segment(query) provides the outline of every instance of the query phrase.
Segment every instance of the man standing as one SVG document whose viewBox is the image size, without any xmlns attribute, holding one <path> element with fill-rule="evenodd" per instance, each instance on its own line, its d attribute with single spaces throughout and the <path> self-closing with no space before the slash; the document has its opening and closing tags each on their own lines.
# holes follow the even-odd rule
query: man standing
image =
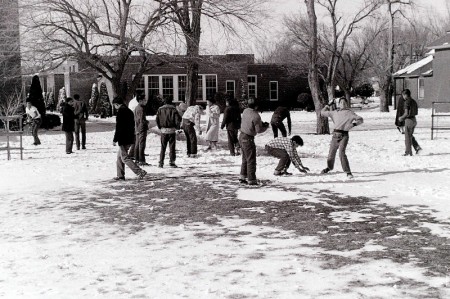
<svg viewBox="0 0 450 299">
<path fill-rule="evenodd" d="M 221 125 L 221 129 L 224 129 L 226 127 L 227 131 L 228 143 L 228 147 L 230 151 L 230 156 L 240 155 L 240 148 L 238 138 L 238 130 L 240 129 L 242 120 L 239 106 L 238 102 L 234 99 L 226 99 L 226 106 L 224 113 L 223 120 Z"/>
<path fill-rule="evenodd" d="M 70 97 L 69 97 L 65 99 L 65 104 L 62 109 L 62 113 L 63 119 L 62 129 L 65 133 L 66 145 L 66 154 L 72 154 L 73 144 L 74 138 L 73 133 L 75 129 L 75 125 L 74 104 L 74 100 Z"/>
<path fill-rule="evenodd" d="M 134 111 L 135 129 L 136 138 L 135 147 L 135 160 L 138 165 L 143 166 L 149 165 L 145 160 L 145 154 L 146 142 L 148 127 L 148 122 L 146 118 L 145 108 L 147 103 L 144 95 L 138 95 L 137 99 L 138 103 Z"/>
<path fill-rule="evenodd" d="M 405 128 L 404 126 L 405 134 L 405 152 L 402 156 L 412 156 L 412 146 L 413 146 L 417 154 L 422 150 L 415 138 L 413 137 L 414 130 L 417 124 L 416 117 L 415 117 L 418 113 L 418 106 L 416 101 L 411 98 L 411 94 L 409 89 L 405 89 L 402 93 L 402 96 L 404 100 L 404 113 L 398 118 L 399 122 L 404 122 Z"/>
<path fill-rule="evenodd" d="M 345 151 L 349 140 L 349 130 L 358 125 L 363 123 L 363 118 L 359 116 L 349 109 L 349 105 L 344 97 L 339 100 L 339 109 L 337 110 L 330 111 L 330 106 L 326 105 L 321 111 L 321 116 L 331 118 L 335 126 L 329 150 L 327 162 L 327 168 L 322 170 L 321 174 L 327 173 L 334 168 L 335 158 L 337 150 L 339 149 L 339 155 L 342 167 L 348 178 L 353 178 Z"/>
<path fill-rule="evenodd" d="M 88 111 L 86 103 L 84 101 L 80 101 L 80 97 L 77 93 L 74 96 L 74 102 L 75 126 L 75 138 L 77 150 L 80 150 L 80 128 L 81 130 L 82 139 L 81 142 L 81 147 L 82 149 L 86 149 L 86 121 L 88 118 Z"/>
<path fill-rule="evenodd" d="M 114 147 L 118 142 L 119 148 L 116 161 L 117 169 L 117 176 L 113 179 L 118 180 L 125 180 L 125 163 L 140 179 L 144 178 L 147 173 L 134 163 L 135 162 L 128 157 L 128 151 L 131 145 L 134 144 L 135 140 L 134 116 L 132 111 L 124 104 L 121 97 L 117 96 L 113 101 L 113 105 L 117 111 L 116 122 L 116 127 L 113 142 Z"/>
<path fill-rule="evenodd" d="M 179 167 L 175 164 L 176 156 L 176 131 L 180 129 L 181 117 L 175 106 L 172 103 L 172 98 L 165 98 L 165 104 L 158 109 L 156 116 L 156 120 L 157 126 L 161 132 L 161 145 L 160 158 L 158 167 L 162 168 L 164 164 L 165 153 L 168 143 L 169 145 L 169 151 L 170 167 L 174 168 Z"/>
<path fill-rule="evenodd" d="M 251 98 L 248 101 L 248 107 L 244 110 L 242 115 L 241 132 L 239 136 L 239 141 L 242 152 L 242 159 L 240 177 L 239 183 L 253 185 L 258 185 L 256 177 L 256 147 L 254 139 L 257 134 L 265 132 L 270 124 L 261 121 L 261 118 L 256 109 L 255 99 Z"/>
<path fill-rule="evenodd" d="M 292 161 L 294 165 L 300 172 L 305 173 L 309 172 L 309 168 L 303 166 L 300 158 L 298 155 L 296 148 L 299 146 L 303 146 L 303 141 L 301 137 L 296 135 L 291 138 L 283 137 L 278 137 L 270 141 L 265 147 L 268 153 L 272 156 L 276 157 L 280 159 L 278 165 L 275 170 L 274 175 L 278 176 L 285 175 L 293 175 L 287 171 Z"/>
<path fill-rule="evenodd" d="M 26 100 L 26 106 L 27 122 L 31 123 L 31 128 L 32 134 L 34 141 L 33 145 L 39 145 L 41 144 L 40 140 L 38 136 L 38 129 L 39 129 L 42 122 L 41 115 L 37 109 L 37 108 L 32 105 L 31 101 L 28 97 Z"/>
<path fill-rule="evenodd" d="M 271 126 L 273 131 L 274 137 L 274 138 L 278 137 L 278 129 L 279 129 L 283 137 L 287 137 L 287 134 L 286 129 L 283 123 L 283 119 L 287 118 L 287 122 L 289 135 L 291 134 L 291 121 L 290 114 L 289 110 L 285 107 L 279 106 L 274 112 L 271 119 Z"/>
<path fill-rule="evenodd" d="M 182 119 L 182 128 L 185 134 L 186 139 L 187 151 L 187 156 L 191 158 L 197 158 L 197 141 L 196 130 L 201 136 L 200 121 L 201 115 L 204 113 L 202 107 L 199 105 L 195 105 L 193 106 L 189 106 L 183 114 Z"/>
</svg>

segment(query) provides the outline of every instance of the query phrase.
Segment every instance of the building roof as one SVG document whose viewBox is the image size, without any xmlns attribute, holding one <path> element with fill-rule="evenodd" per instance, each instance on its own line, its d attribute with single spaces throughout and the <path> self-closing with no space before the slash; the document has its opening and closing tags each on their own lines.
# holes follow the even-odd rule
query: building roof
<svg viewBox="0 0 450 299">
<path fill-rule="evenodd" d="M 394 73 L 393 75 L 399 77 L 410 77 L 419 76 L 423 73 L 427 73 L 428 71 L 432 69 L 432 65 L 433 57 L 434 56 L 430 55 L 418 61 Z"/>
<path fill-rule="evenodd" d="M 432 49 L 441 49 L 450 48 L 450 31 L 447 31 L 445 35 L 437 39 L 427 46 L 427 48 Z"/>
</svg>

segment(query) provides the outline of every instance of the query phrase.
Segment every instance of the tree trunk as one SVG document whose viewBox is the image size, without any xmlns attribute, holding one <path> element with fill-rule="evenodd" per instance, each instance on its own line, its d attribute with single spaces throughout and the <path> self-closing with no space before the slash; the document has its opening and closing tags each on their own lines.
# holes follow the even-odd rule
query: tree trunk
<svg viewBox="0 0 450 299">
<path fill-rule="evenodd" d="M 385 78 L 382 78 L 383 81 L 381 85 L 380 83 L 380 87 L 382 86 L 380 94 L 380 112 L 389 112 L 389 98 L 391 91 L 390 92 L 391 81 L 391 77 L 390 75 L 386 75 Z"/>
<path fill-rule="evenodd" d="M 315 110 L 317 119 L 316 126 L 316 134 L 329 134 L 329 127 L 328 118 L 325 118 L 320 115 L 320 112 L 324 106 L 325 102 L 320 91 L 317 62 L 318 58 L 317 57 L 318 46 L 317 35 L 317 21 L 316 17 L 314 4 L 314 0 L 305 0 L 307 7 L 308 16 L 309 20 L 309 30 L 310 28 L 309 38 L 310 42 L 308 50 L 309 61 L 308 80 L 311 92 L 312 97 L 315 105 Z"/>
<path fill-rule="evenodd" d="M 196 58 L 192 57 L 188 57 L 187 68 L 187 77 L 186 98 L 186 102 L 187 106 L 191 106 L 196 104 L 196 102 L 198 91 L 198 72 L 199 66 Z"/>
</svg>

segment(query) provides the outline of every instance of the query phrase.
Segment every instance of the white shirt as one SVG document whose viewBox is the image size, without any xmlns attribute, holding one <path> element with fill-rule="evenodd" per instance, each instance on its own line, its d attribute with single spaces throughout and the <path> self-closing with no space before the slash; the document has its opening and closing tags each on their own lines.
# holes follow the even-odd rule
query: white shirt
<svg viewBox="0 0 450 299">
<path fill-rule="evenodd" d="M 31 108 L 26 107 L 26 114 L 32 119 L 36 119 L 41 117 L 41 116 L 36 107 L 32 106 L 31 107 Z"/>
</svg>

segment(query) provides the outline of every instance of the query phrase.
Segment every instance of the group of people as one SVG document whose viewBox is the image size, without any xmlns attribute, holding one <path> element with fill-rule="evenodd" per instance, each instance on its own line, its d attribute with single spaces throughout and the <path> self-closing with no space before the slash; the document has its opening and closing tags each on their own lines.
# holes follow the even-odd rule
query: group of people
<svg viewBox="0 0 450 299">
<path fill-rule="evenodd" d="M 61 110 L 63 118 L 62 129 L 65 133 L 66 141 L 66 154 L 72 154 L 73 152 L 74 132 L 77 150 L 86 149 L 86 121 L 89 115 L 87 106 L 85 102 L 80 100 L 79 94 L 75 94 L 73 98 L 69 97 L 65 99 L 65 102 Z M 26 100 L 26 108 L 25 110 L 27 118 L 27 123 L 31 124 L 31 132 L 34 140 L 33 145 L 40 145 L 41 143 L 38 134 L 38 130 L 42 123 L 42 117 L 37 108 L 33 106 L 31 101 L 28 97 Z M 81 134 L 81 142 L 80 139 L 80 132 Z"/>
<path fill-rule="evenodd" d="M 158 166 L 163 169 L 167 147 L 169 147 L 169 166 L 176 169 L 176 133 L 184 132 L 186 139 L 186 150 L 188 158 L 196 158 L 198 154 L 197 136 L 202 134 L 200 126 L 201 116 L 207 114 L 205 137 L 207 144 L 205 151 L 216 150 L 220 129 L 227 129 L 228 148 L 231 156 L 242 155 L 241 169 L 239 183 L 258 186 L 256 175 L 256 153 L 255 136 L 266 131 L 270 125 L 275 138 L 264 146 L 268 154 L 279 159 L 274 172 L 275 176 L 291 175 L 288 169 L 292 163 L 300 172 L 306 173 L 310 170 L 303 165 L 296 149 L 304 145 L 302 138 L 297 135 L 290 137 L 292 130 L 290 112 L 286 107 L 280 106 L 274 111 L 270 123 L 262 122 L 254 99 L 250 98 L 242 114 L 237 99 L 227 99 L 222 124 L 219 123 L 220 109 L 214 99 L 207 100 L 206 109 L 199 105 L 187 106 L 184 102 L 175 107 L 171 99 L 166 99 L 164 104 L 156 112 L 156 124 L 161 134 L 161 145 Z M 114 98 L 113 105 L 117 111 L 116 126 L 113 143 L 120 145 L 117 157 L 117 173 L 116 180 L 125 180 L 125 164 L 141 179 L 148 173 L 140 167 L 149 165 L 145 158 L 146 139 L 149 127 L 145 112 L 147 101 L 143 95 L 137 95 L 137 105 L 127 107 L 121 97 Z M 327 167 L 322 170 L 322 175 L 334 169 L 336 155 L 338 151 L 341 165 L 348 178 L 353 178 L 346 152 L 349 139 L 349 131 L 354 127 L 363 123 L 363 118 L 352 111 L 349 104 L 345 98 L 341 98 L 336 102 L 332 101 L 321 110 L 321 117 L 330 117 L 334 124 L 327 160 Z M 67 98 L 62 109 L 63 121 L 62 129 L 66 137 L 66 153 L 71 155 L 75 133 L 77 149 L 86 149 L 86 121 L 88 117 L 87 105 L 76 95 L 72 98 Z M 410 90 L 405 89 L 397 106 L 396 124 L 401 132 L 405 134 L 405 156 L 412 156 L 412 146 L 417 154 L 422 150 L 413 134 L 417 122 L 415 117 L 418 112 L 417 102 L 411 98 Z M 32 127 L 34 145 L 39 145 L 40 141 L 37 133 L 41 120 L 40 112 L 27 101 L 26 112 Z M 287 118 L 287 131 L 283 122 Z M 278 137 L 279 130 L 283 137 Z"/>
</svg>

